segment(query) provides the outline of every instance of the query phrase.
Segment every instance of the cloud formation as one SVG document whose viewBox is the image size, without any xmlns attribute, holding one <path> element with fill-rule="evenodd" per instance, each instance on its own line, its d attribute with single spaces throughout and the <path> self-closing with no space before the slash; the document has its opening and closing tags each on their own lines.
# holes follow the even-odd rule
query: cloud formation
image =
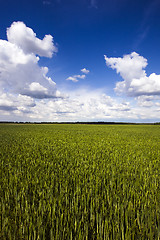
<svg viewBox="0 0 160 240">
<path fill-rule="evenodd" d="M 80 70 L 82 71 L 81 72 L 85 74 L 88 74 L 90 71 L 85 68 L 84 68 Z"/>
<path fill-rule="evenodd" d="M 129 102 L 123 102 L 117 101 L 109 96 L 108 96 L 101 91 L 97 90 L 93 91 L 88 89 L 81 89 L 81 88 L 71 92 L 69 92 L 69 98 L 50 99 L 48 100 L 44 99 L 37 102 L 36 106 L 30 109 L 31 112 L 25 114 L 26 119 L 28 115 L 31 121 L 46 121 L 46 115 L 47 117 L 47 121 L 86 121 L 107 120 L 111 121 L 111 119 L 119 119 L 124 117 L 124 111 L 128 118 L 135 117 L 135 114 L 132 114 Z"/>
<path fill-rule="evenodd" d="M 53 37 L 50 35 L 46 35 L 41 41 L 36 35 L 31 28 L 29 28 L 22 22 L 14 22 L 11 27 L 7 29 L 7 37 L 8 41 L 4 40 L 0 40 L 0 88 L 2 93 L 9 94 L 17 94 L 24 95 L 39 99 L 46 98 L 55 98 L 60 96 L 60 94 L 56 88 L 56 84 L 51 78 L 47 76 L 48 71 L 48 67 L 40 67 L 38 63 L 39 61 L 39 56 L 52 57 L 53 53 L 58 51 L 53 42 Z"/>
<path fill-rule="evenodd" d="M 78 79 L 83 79 L 87 76 L 85 75 L 74 75 L 69 77 L 65 80 L 70 80 L 74 82 L 78 82 L 80 80 Z"/>
<path fill-rule="evenodd" d="M 135 96 L 148 95 L 146 96 L 155 95 L 160 95 L 160 75 L 153 73 L 148 76 L 147 75 L 145 70 L 144 69 L 147 65 L 147 59 L 135 52 L 130 53 L 132 54 L 125 55 L 121 58 L 108 58 L 106 55 L 104 56 L 106 63 L 107 66 L 113 69 L 116 69 L 116 72 L 120 74 L 120 75 L 123 79 L 123 81 L 119 82 L 116 83 L 115 91 L 119 94 L 124 94 L 124 93 L 129 96 Z"/>
<path fill-rule="evenodd" d="M 78 82 L 80 78 L 81 79 L 85 79 L 87 73 L 88 74 L 90 71 L 85 68 L 81 69 L 81 72 L 85 74 L 80 75 L 76 75 L 70 76 L 67 78 L 65 79 L 68 80 L 75 82 Z"/>
<path fill-rule="evenodd" d="M 50 35 L 45 35 L 45 36 L 42 41 L 40 39 L 36 37 L 36 33 L 34 33 L 32 29 L 28 27 L 22 22 L 13 22 L 10 28 L 7 29 L 7 38 L 9 42 L 14 44 L 22 49 L 23 49 L 24 53 L 27 54 L 36 54 L 40 56 L 49 57 L 51 58 L 54 52 L 57 52 L 57 48 L 56 47 L 53 43 L 53 37 Z"/>
</svg>

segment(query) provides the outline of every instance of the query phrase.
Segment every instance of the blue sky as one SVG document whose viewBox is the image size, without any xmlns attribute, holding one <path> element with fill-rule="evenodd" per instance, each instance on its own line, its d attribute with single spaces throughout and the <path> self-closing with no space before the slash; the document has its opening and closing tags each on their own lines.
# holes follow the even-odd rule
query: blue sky
<svg viewBox="0 0 160 240">
<path fill-rule="evenodd" d="M 139 122 L 151 122 L 160 121 L 160 70 L 159 66 L 160 52 L 160 0 L 154 0 L 111 0 L 34 0 L 22 1 L 0 0 L 0 121 L 27 121 L 116 121 Z"/>
</svg>

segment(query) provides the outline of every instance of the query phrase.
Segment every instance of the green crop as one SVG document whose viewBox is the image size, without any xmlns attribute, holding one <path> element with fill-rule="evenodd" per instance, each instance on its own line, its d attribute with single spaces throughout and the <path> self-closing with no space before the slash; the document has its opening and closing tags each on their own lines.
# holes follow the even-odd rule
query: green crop
<svg viewBox="0 0 160 240">
<path fill-rule="evenodd" d="M 0 182 L 1 186 L 0 193 L 0 239 L 5 240 L 44 240 L 70 240 L 75 239 L 83 240 L 100 239 L 115 240 L 160 239 L 160 127 L 155 125 L 74 125 L 52 124 L 54 125 L 14 124 L 0 124 L 0 157 L 1 161 L 0 172 Z"/>
</svg>

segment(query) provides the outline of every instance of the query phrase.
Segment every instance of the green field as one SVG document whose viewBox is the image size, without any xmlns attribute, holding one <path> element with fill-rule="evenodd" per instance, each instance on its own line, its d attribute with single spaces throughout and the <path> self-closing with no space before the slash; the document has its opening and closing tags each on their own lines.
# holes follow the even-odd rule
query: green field
<svg viewBox="0 0 160 240">
<path fill-rule="evenodd" d="M 1 186 L 0 193 L 0 227 L 0 239 L 13 240 L 25 239 L 26 240 L 41 240 L 45 239 L 68 240 L 77 239 L 81 240 L 86 239 L 129 240 L 136 239 L 160 239 L 160 126 L 152 125 L 77 125 L 72 124 L 68 125 L 62 124 L 45 125 L 37 124 L 0 124 L 0 157 L 1 161 L 0 170 L 0 182 Z"/>
</svg>

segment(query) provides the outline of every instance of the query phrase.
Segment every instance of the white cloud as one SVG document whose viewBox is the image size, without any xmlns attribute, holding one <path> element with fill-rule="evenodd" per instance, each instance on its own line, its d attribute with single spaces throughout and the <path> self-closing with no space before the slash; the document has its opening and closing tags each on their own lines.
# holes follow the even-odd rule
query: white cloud
<svg viewBox="0 0 160 240">
<path fill-rule="evenodd" d="M 104 58 L 105 56 L 106 65 L 112 68 L 112 69 L 116 69 L 116 73 L 120 73 L 121 77 L 129 82 L 133 80 L 132 79 L 136 78 L 140 78 L 145 76 L 146 75 L 144 70 L 142 69 L 145 68 L 147 65 L 147 61 L 145 58 L 134 52 L 133 53 L 126 55 L 124 55 L 121 59 L 120 57 L 116 58 L 108 58 L 105 54 Z"/>
<path fill-rule="evenodd" d="M 75 75 L 76 78 L 84 79 L 86 76 L 84 75 Z"/>
<path fill-rule="evenodd" d="M 7 111 L 12 111 L 17 109 L 15 105 L 14 107 L 13 101 L 12 103 L 11 99 L 7 98 L 6 94 L 2 94 L 0 97 L 0 110 Z"/>
<path fill-rule="evenodd" d="M 32 29 L 27 27 L 24 23 L 20 22 L 14 22 L 11 27 L 7 29 L 7 33 L 8 41 L 4 40 L 0 40 L 0 89 L 5 93 L 18 94 L 30 96 L 38 99 L 47 98 L 51 98 L 60 97 L 60 93 L 57 91 L 55 82 L 51 78 L 47 76 L 48 71 L 48 67 L 41 67 L 38 65 L 39 57 L 35 55 L 38 54 L 41 56 L 46 56 L 51 57 L 53 52 L 55 49 L 54 45 L 52 41 L 52 36 L 46 35 L 43 40 L 38 39 Z"/>
<path fill-rule="evenodd" d="M 1 91 L 0 98 L 0 110 L 4 112 L 8 112 L 6 111 L 12 112 L 12 113 L 21 109 L 22 113 L 23 112 L 25 108 L 25 110 L 30 111 L 29 109 L 35 107 L 36 105 L 34 99 L 28 96 L 20 95 L 16 95 L 8 93 L 2 93 Z"/>
<path fill-rule="evenodd" d="M 128 102 L 121 102 L 117 101 L 109 96 L 108 96 L 99 90 L 92 91 L 88 89 L 78 89 L 74 91 L 68 93 L 70 97 L 62 99 L 48 100 L 42 100 L 38 102 L 35 108 L 32 108 L 33 112 L 29 115 L 33 119 L 38 119 L 41 121 L 45 120 L 47 115 L 47 121 L 92 121 L 101 120 L 110 121 L 114 119 L 118 120 L 124 116 L 124 111 L 128 118 L 134 117 L 130 110 L 130 106 Z M 41 111 L 42 107 L 45 110 Z"/>
<path fill-rule="evenodd" d="M 160 75 L 156 75 L 155 73 L 152 73 L 149 77 L 145 76 L 139 79 L 133 79 L 128 90 L 128 91 L 132 93 L 130 94 L 134 93 L 134 95 L 160 95 Z"/>
<path fill-rule="evenodd" d="M 65 79 L 68 80 L 75 82 L 78 82 L 80 78 L 81 79 L 85 79 L 87 73 L 88 74 L 90 71 L 85 68 L 81 69 L 81 72 L 85 74 L 80 75 L 76 75 L 70 76 L 67 78 Z"/>
<path fill-rule="evenodd" d="M 78 79 L 77 78 L 73 76 L 74 77 L 71 76 L 69 77 L 65 80 L 69 80 L 74 82 L 78 82 Z"/>
<path fill-rule="evenodd" d="M 85 74 L 88 74 L 90 71 L 85 68 L 84 68 L 80 70 L 82 71 L 81 72 Z"/>
<path fill-rule="evenodd" d="M 124 81 L 118 82 L 117 82 L 115 90 L 116 92 L 121 94 L 125 93 L 129 96 L 153 95 L 160 95 L 160 75 L 155 75 L 157 74 L 153 73 L 148 77 L 144 69 L 147 65 L 147 59 L 134 52 L 133 53 L 126 55 L 125 55 L 121 58 L 109 58 L 105 56 L 106 65 L 112 68 L 112 69 L 116 69 L 116 72 L 120 74 Z"/>
<path fill-rule="evenodd" d="M 10 120 L 21 121 L 94 121 L 98 120 L 111 121 L 114 119 L 116 121 L 124 117 L 124 111 L 127 118 L 135 117 L 135 114 L 132 114 L 130 104 L 127 102 L 114 99 L 107 95 L 101 90 L 95 90 L 83 89 L 79 88 L 79 89 L 72 91 L 68 91 L 68 97 L 64 98 L 60 98 L 48 99 L 44 98 L 38 100 L 30 96 L 13 94 L 7 93 L 9 94 L 4 93 L 0 95 L 0 120 L 2 120 L 4 115 L 8 117 L 6 118 Z M 35 82 L 30 85 L 30 91 L 34 92 L 37 91 L 36 95 L 37 94 L 41 94 L 41 90 L 42 92 L 47 91 L 41 85 Z"/>
<path fill-rule="evenodd" d="M 44 98 L 53 98 L 53 96 L 56 97 L 58 97 L 56 93 L 58 91 L 54 91 L 53 95 L 48 89 L 44 87 L 40 84 L 37 82 L 33 82 L 24 90 L 23 94 L 34 97 L 35 98 L 43 99 Z"/>
<path fill-rule="evenodd" d="M 138 106 L 143 107 L 151 108 L 152 107 L 157 106 L 159 107 L 160 106 L 159 99 L 160 101 L 160 97 L 155 95 L 154 96 L 150 96 L 142 95 L 143 96 L 139 96 L 135 98 L 137 102 Z"/>
<path fill-rule="evenodd" d="M 140 96 L 136 98 L 138 105 L 142 107 L 152 107 L 154 104 L 152 100 L 154 99 L 152 98 L 149 99 L 148 97 L 153 97 L 151 96 L 147 96 L 147 99 L 146 96 Z"/>
<path fill-rule="evenodd" d="M 7 70 L 8 67 L 12 67 L 12 66 L 16 67 L 19 64 L 26 64 L 30 62 L 37 63 L 39 59 L 34 55 L 32 54 L 25 54 L 22 49 L 18 47 L 18 46 L 14 44 L 4 40 L 0 40 L 0 63 L 1 71 L 3 70 Z"/>
<path fill-rule="evenodd" d="M 66 80 L 70 80 L 74 82 L 78 82 L 80 78 L 81 79 L 83 79 L 87 76 L 85 75 L 73 75 L 75 76 L 71 76 L 66 79 Z"/>
<path fill-rule="evenodd" d="M 32 97 L 23 95 L 7 94 L 0 94 L 0 120 L 29 121 L 132 121 L 142 122 L 148 119 L 152 119 L 152 121 L 156 121 L 156 119 L 160 119 L 160 103 L 158 102 L 159 98 L 155 96 L 153 98 L 149 98 L 153 96 L 140 96 L 136 98 L 136 102 L 130 102 L 121 98 L 113 98 L 107 95 L 101 90 L 92 90 L 85 88 L 79 88 L 74 90 L 68 91 L 68 97 L 64 98 L 45 98 L 37 100 Z M 41 87 L 37 84 L 31 84 L 31 91 L 41 91 Z"/>
<path fill-rule="evenodd" d="M 53 37 L 50 35 L 45 35 L 45 36 L 42 41 L 40 39 L 36 37 L 36 33 L 34 33 L 32 29 L 28 27 L 22 22 L 13 22 L 10 28 L 7 29 L 7 37 L 9 42 L 14 44 L 22 49 L 27 54 L 36 54 L 40 56 L 48 57 L 52 57 L 53 52 L 57 52 L 57 48 L 56 47 L 53 43 Z"/>
</svg>

